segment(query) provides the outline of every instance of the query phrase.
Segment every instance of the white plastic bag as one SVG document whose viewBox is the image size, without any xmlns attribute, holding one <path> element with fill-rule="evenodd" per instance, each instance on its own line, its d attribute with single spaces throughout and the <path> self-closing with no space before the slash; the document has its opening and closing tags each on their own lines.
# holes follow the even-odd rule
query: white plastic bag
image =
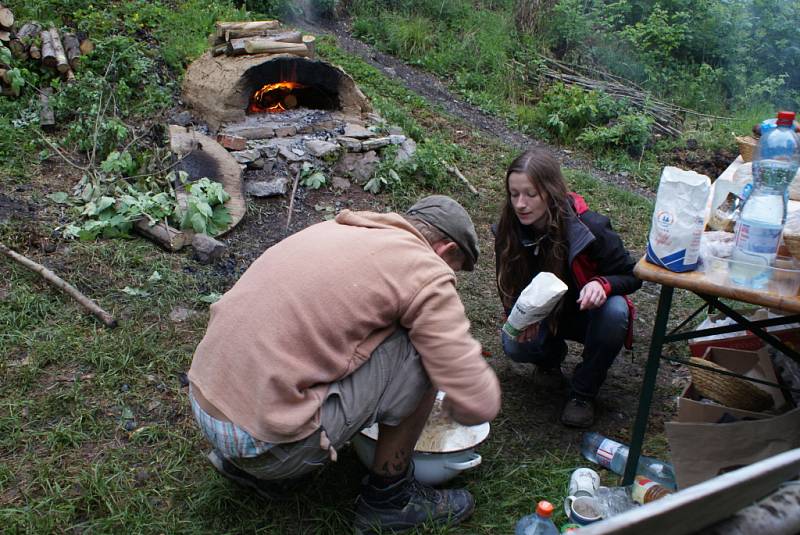
<svg viewBox="0 0 800 535">
<path fill-rule="evenodd" d="M 673 167 L 665 167 L 662 172 L 655 205 L 647 249 L 647 260 L 675 272 L 691 271 L 697 268 L 700 248 L 701 236 L 703 231 L 710 186 L 710 180 L 707 176 Z"/>
<path fill-rule="evenodd" d="M 560 299 L 567 292 L 568 286 L 551 272 L 542 272 L 536 275 L 520 295 L 503 327 L 504 331 L 510 336 L 516 338 L 527 327 L 547 317 Z"/>
</svg>

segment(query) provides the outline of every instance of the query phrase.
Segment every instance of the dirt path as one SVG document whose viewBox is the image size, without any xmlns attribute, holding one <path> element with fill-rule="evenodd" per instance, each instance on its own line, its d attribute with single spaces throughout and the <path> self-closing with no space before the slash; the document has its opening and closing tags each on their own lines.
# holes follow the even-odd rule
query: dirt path
<svg viewBox="0 0 800 535">
<path fill-rule="evenodd" d="M 329 34 L 335 36 L 341 49 L 359 57 L 378 69 L 388 77 L 401 81 L 404 85 L 447 113 L 464 121 L 487 133 L 498 137 L 505 143 L 518 149 L 534 146 L 545 147 L 554 152 L 565 167 L 586 172 L 596 178 L 633 192 L 650 199 L 655 197 L 654 192 L 637 184 L 632 180 L 619 174 L 614 174 L 595 168 L 591 162 L 571 152 L 549 144 L 511 128 L 503 121 L 466 102 L 448 90 L 442 80 L 435 76 L 409 65 L 394 57 L 379 51 L 352 36 L 347 21 L 336 20 L 319 22 L 299 21 L 295 24 L 307 32 L 319 34 Z"/>
</svg>

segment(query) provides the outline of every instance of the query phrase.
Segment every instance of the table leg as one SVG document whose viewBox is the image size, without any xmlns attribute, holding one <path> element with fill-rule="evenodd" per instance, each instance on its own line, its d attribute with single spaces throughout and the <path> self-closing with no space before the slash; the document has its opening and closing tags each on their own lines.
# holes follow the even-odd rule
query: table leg
<svg viewBox="0 0 800 535">
<path fill-rule="evenodd" d="M 629 485 L 633 483 L 649 416 L 649 412 L 656 381 L 667 324 L 674 290 L 671 286 L 662 285 L 659 300 L 645 372 L 640 396 L 639 405 L 631 436 L 629 453 L 622 484 Z"/>
</svg>

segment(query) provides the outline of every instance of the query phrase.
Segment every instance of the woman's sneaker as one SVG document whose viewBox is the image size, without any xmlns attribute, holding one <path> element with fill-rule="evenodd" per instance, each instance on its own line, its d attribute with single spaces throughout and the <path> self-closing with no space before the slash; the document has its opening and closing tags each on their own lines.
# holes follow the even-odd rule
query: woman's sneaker
<svg viewBox="0 0 800 535">
<path fill-rule="evenodd" d="M 413 467 L 410 467 L 405 477 L 398 482 L 384 489 L 379 489 L 365 482 L 362 486 L 362 491 L 356 502 L 355 534 L 362 535 L 384 533 L 401 533 L 426 523 L 442 525 L 456 525 L 471 515 L 474 509 L 474 500 L 471 494 L 464 489 L 446 490 L 438 490 L 424 485 L 413 479 Z"/>
</svg>

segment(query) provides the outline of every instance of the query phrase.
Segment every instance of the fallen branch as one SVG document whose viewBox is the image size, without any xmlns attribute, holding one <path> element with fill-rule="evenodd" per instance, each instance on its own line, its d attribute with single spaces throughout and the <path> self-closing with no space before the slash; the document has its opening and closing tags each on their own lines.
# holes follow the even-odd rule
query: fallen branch
<svg viewBox="0 0 800 535">
<path fill-rule="evenodd" d="M 478 191 L 468 180 L 460 171 L 455 165 L 449 165 L 445 164 L 446 169 L 453 174 L 462 181 L 473 194 L 479 195 Z"/>
<path fill-rule="evenodd" d="M 34 272 L 37 273 L 49 283 L 67 294 L 94 315 L 104 324 L 110 328 L 116 327 L 117 323 L 115 319 L 92 300 L 87 297 L 74 287 L 59 277 L 54 273 L 42 265 L 10 249 L 0 242 L 0 251 L 12 259 Z"/>
<path fill-rule="evenodd" d="M 288 234 L 293 212 L 293 206 L 297 188 L 302 171 L 302 167 L 300 170 L 299 168 L 295 177 L 291 195 L 290 200 L 288 212 L 287 221 L 285 229 L 285 234 Z"/>
</svg>

